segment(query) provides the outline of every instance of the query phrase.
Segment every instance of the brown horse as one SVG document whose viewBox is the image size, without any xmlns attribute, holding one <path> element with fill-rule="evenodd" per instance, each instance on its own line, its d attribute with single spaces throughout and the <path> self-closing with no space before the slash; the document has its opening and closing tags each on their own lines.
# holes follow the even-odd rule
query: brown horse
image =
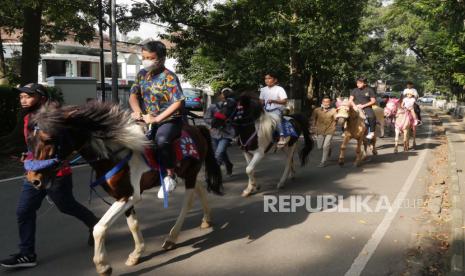
<svg viewBox="0 0 465 276">
<path fill-rule="evenodd" d="M 102 176 L 107 176 L 101 185 L 104 190 L 116 200 L 94 228 L 93 232 L 95 243 L 94 261 L 98 273 L 102 275 L 110 275 L 112 270 L 106 256 L 104 241 L 109 227 L 114 223 L 116 219 L 125 214 L 127 218 L 127 222 L 135 242 L 135 248 L 126 261 L 127 265 L 136 265 L 144 250 L 144 243 L 134 209 L 134 205 L 141 199 L 142 192 L 153 187 L 160 185 L 159 172 L 151 168 L 147 163 L 143 153 L 150 144 L 141 127 L 132 120 L 128 112 L 123 110 L 118 105 L 104 104 L 96 102 L 79 107 L 73 106 L 59 108 L 50 106 L 42 108 L 34 118 L 30 126 L 35 129 L 28 139 L 34 158 L 33 162 L 41 162 L 58 161 L 54 165 L 29 171 L 26 178 L 38 189 L 46 187 L 46 183 L 52 181 L 51 177 L 56 170 L 77 151 L 90 165 L 96 172 L 97 180 Z M 203 185 L 195 181 L 204 161 L 208 189 L 218 194 L 222 194 L 222 184 L 221 171 L 215 160 L 208 130 L 203 127 L 184 126 L 184 130 L 188 132 L 197 147 L 199 159 L 189 158 L 181 159 L 176 169 L 177 175 L 185 181 L 186 192 L 182 210 L 163 247 L 168 250 L 174 246 L 186 215 L 192 204 L 194 192 L 198 194 L 203 206 L 204 216 L 200 227 L 205 228 L 210 226 L 210 213 Z M 108 176 L 109 171 L 117 170 L 114 175 Z"/>
<path fill-rule="evenodd" d="M 345 101 L 338 107 L 336 117 L 339 125 L 345 125 L 344 138 L 340 149 L 339 164 L 341 166 L 343 166 L 345 161 L 344 158 L 347 145 L 351 139 L 355 139 L 357 142 L 356 153 L 356 157 L 355 166 L 361 166 L 361 161 L 365 159 L 367 154 L 366 152 L 368 146 L 371 148 L 373 155 L 377 155 L 376 144 L 376 135 L 369 142 L 365 137 L 367 134 L 367 127 L 364 118 L 360 116 L 361 111 L 354 110 L 348 101 Z M 362 153 L 361 146 L 363 142 L 364 148 Z"/>
</svg>

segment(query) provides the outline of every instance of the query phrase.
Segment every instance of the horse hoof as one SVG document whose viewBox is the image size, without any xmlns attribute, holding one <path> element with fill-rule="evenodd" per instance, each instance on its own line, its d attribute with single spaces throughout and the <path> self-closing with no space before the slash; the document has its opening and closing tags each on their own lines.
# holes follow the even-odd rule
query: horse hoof
<svg viewBox="0 0 465 276">
<path fill-rule="evenodd" d="M 206 229 L 211 227 L 211 223 L 208 221 L 202 221 L 202 222 L 200 226 L 201 229 Z"/>
<path fill-rule="evenodd" d="M 101 273 L 98 274 L 101 276 L 110 276 L 112 273 L 112 269 L 110 266 L 108 269 Z"/>
<path fill-rule="evenodd" d="M 344 162 L 340 162 L 338 163 L 340 167 L 343 167 L 344 166 Z"/>
<path fill-rule="evenodd" d="M 176 243 L 168 240 L 167 241 L 166 240 L 162 246 L 163 249 L 167 251 L 170 250 L 174 249 L 174 248 L 176 244 Z"/>
<path fill-rule="evenodd" d="M 377 151 L 373 151 L 372 154 L 374 155 L 378 155 L 378 152 Z"/>
<path fill-rule="evenodd" d="M 137 257 L 132 257 L 130 256 L 125 263 L 126 266 L 134 266 L 138 264 L 139 260 L 139 258 Z"/>
<path fill-rule="evenodd" d="M 277 187 L 278 190 L 280 190 L 284 189 L 284 184 L 278 184 Z"/>
<path fill-rule="evenodd" d="M 243 197 L 247 197 L 251 195 L 251 192 L 249 191 L 244 190 L 241 195 Z"/>
</svg>

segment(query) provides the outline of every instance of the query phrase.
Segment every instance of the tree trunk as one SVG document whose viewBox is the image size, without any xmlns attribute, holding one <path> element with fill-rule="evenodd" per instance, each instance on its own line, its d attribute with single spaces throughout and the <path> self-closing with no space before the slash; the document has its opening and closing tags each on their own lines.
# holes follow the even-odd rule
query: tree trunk
<svg viewBox="0 0 465 276">
<path fill-rule="evenodd" d="M 37 7 L 25 7 L 23 12 L 24 18 L 22 45 L 21 72 L 21 85 L 25 85 L 25 84 L 38 81 L 38 66 L 40 58 L 40 42 L 42 7 L 39 3 Z"/>
<path fill-rule="evenodd" d="M 302 59 L 300 55 L 297 50 L 296 51 L 298 42 L 296 36 L 290 35 L 290 54 L 289 52 L 290 59 L 290 85 L 289 98 L 291 102 L 294 106 L 294 110 L 297 112 L 303 111 L 304 104 L 305 98 L 304 90 L 305 91 L 303 79 L 303 68 Z"/>
<path fill-rule="evenodd" d="M 4 53 L 3 43 L 1 35 L 1 29 L 0 31 L 0 85 L 6 85 L 8 84 L 8 80 L 6 76 L 6 66 L 5 62 Z"/>
<path fill-rule="evenodd" d="M 117 60 L 117 56 L 116 33 L 116 0 L 111 0 L 111 13 L 110 20 L 111 30 L 110 34 L 111 40 L 112 65 L 111 67 L 112 83 L 112 100 L 115 104 L 119 102 L 118 93 L 118 80 L 119 70 Z"/>
</svg>

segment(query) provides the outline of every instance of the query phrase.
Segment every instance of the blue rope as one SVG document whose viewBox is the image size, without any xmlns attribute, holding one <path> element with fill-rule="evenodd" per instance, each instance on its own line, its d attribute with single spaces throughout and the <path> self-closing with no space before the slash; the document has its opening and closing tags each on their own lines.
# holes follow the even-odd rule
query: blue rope
<svg viewBox="0 0 465 276">
<path fill-rule="evenodd" d="M 160 183 L 163 191 L 164 196 L 163 200 L 163 204 L 164 208 L 168 208 L 168 194 L 166 190 L 166 188 L 164 182 L 164 177 L 163 173 L 164 169 L 161 164 L 160 159 L 161 158 L 158 158 L 159 170 Z"/>
<path fill-rule="evenodd" d="M 100 185 L 108 181 L 109 180 L 120 171 L 128 162 L 131 159 L 132 155 L 132 151 L 114 167 L 108 172 L 104 175 L 90 184 L 91 189 L 92 188 Z"/>
</svg>

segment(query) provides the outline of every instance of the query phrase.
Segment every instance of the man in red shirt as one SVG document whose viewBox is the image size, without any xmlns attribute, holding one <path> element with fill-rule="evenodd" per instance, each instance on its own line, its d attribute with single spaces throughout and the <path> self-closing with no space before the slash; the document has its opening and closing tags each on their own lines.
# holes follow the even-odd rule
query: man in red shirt
<svg viewBox="0 0 465 276">
<path fill-rule="evenodd" d="M 20 242 L 19 246 L 20 252 L 0 262 L 3 267 L 13 268 L 22 267 L 32 267 L 37 265 L 36 261 L 37 257 L 35 251 L 36 212 L 40 207 L 43 200 L 47 195 L 61 212 L 75 217 L 84 223 L 89 230 L 90 234 L 88 242 L 91 245 L 93 241 L 92 236 L 92 230 L 94 226 L 98 221 L 97 217 L 88 209 L 76 201 L 72 193 L 72 174 L 70 165 L 65 165 L 58 171 L 55 179 L 48 189 L 36 190 L 26 179 L 24 180 L 16 212 L 19 231 Z M 28 124 L 31 117 L 48 99 L 46 88 L 40 84 L 32 83 L 16 89 L 19 93 L 21 106 L 26 114 L 24 118 L 24 135 L 27 139 L 29 129 Z M 33 158 L 30 152 L 23 157 L 27 159 Z"/>
</svg>

